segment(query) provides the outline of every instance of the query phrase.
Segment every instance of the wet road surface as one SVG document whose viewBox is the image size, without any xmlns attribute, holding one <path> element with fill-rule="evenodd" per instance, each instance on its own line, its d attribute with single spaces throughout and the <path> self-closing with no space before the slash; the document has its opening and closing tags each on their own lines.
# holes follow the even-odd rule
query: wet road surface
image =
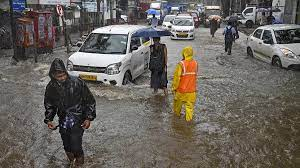
<svg viewBox="0 0 300 168">
<path fill-rule="evenodd" d="M 181 41 L 165 38 L 161 41 L 167 44 L 169 57 L 168 66 L 168 73 L 169 85 L 171 84 L 173 72 L 177 63 L 181 60 L 181 49 L 190 44 L 196 51 L 195 58 L 200 64 L 200 72 L 198 84 L 198 99 L 196 103 L 194 120 L 193 124 L 186 124 L 184 117 L 178 118 L 172 114 L 172 94 L 165 98 L 162 93 L 155 96 L 149 88 L 150 72 L 144 74 L 132 83 L 123 87 L 106 86 L 93 84 L 89 85 L 97 101 L 97 116 L 90 129 L 85 131 L 83 144 L 86 157 L 86 163 L 84 167 L 102 167 L 106 168 L 117 167 L 193 167 L 297 167 L 300 163 L 299 134 L 300 126 L 300 72 L 276 68 L 268 64 L 246 56 L 243 36 L 234 44 L 232 56 L 227 56 L 224 51 L 223 38 L 219 29 L 215 39 L 209 38 L 209 29 L 199 28 L 197 32 L 196 40 L 190 41 Z M 57 50 L 54 55 L 44 55 L 39 58 L 39 63 L 34 64 L 32 60 L 11 67 L 9 57 L 1 58 L 0 81 L 1 98 L 0 104 L 0 167 L 68 167 L 58 131 L 49 131 L 43 121 L 44 116 L 43 97 L 45 87 L 49 79 L 47 75 L 51 60 L 56 56 L 66 60 L 68 56 L 61 50 Z"/>
</svg>

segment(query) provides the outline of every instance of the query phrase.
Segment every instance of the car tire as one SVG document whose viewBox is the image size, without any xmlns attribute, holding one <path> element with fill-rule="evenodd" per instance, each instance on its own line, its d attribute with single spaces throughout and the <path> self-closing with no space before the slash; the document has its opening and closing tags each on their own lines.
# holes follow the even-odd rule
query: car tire
<svg viewBox="0 0 300 168">
<path fill-rule="evenodd" d="M 282 68 L 282 64 L 280 58 L 278 56 L 274 56 L 276 57 L 273 57 L 272 61 L 272 65 L 277 67 Z"/>
<path fill-rule="evenodd" d="M 247 54 L 249 57 L 253 57 L 253 52 L 251 48 L 249 47 L 247 47 Z"/>
<path fill-rule="evenodd" d="M 251 21 L 247 21 L 246 24 L 247 29 L 248 28 L 252 28 L 253 26 L 253 22 Z"/>
<path fill-rule="evenodd" d="M 130 71 L 126 71 L 126 74 L 125 72 L 123 80 L 122 85 L 127 85 L 130 81 L 131 83 L 132 78 L 130 73 L 128 72 Z"/>
</svg>

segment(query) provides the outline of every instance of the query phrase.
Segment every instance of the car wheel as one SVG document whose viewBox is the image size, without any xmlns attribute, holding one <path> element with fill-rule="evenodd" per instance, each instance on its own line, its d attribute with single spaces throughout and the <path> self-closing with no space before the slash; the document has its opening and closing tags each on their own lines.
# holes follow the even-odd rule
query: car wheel
<svg viewBox="0 0 300 168">
<path fill-rule="evenodd" d="M 249 57 L 253 57 L 253 53 L 251 48 L 249 47 L 247 47 L 247 54 Z"/>
<path fill-rule="evenodd" d="M 275 56 L 272 61 L 272 65 L 276 66 L 280 68 L 282 68 L 282 64 L 280 58 L 277 56 Z"/>
<path fill-rule="evenodd" d="M 123 80 L 122 85 L 125 85 L 129 83 L 132 79 L 131 80 L 131 76 L 129 72 L 130 71 L 126 71 L 126 74 L 125 72 Z"/>
<path fill-rule="evenodd" d="M 248 28 L 252 28 L 253 26 L 253 22 L 251 21 L 247 21 L 246 24 L 247 29 Z"/>
</svg>

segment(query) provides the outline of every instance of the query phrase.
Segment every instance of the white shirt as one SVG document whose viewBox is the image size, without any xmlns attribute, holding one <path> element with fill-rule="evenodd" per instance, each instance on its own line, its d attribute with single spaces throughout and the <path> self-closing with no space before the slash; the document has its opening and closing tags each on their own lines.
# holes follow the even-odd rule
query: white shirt
<svg viewBox="0 0 300 168">
<path fill-rule="evenodd" d="M 157 27 L 158 25 L 158 19 L 155 17 L 151 19 L 151 26 L 153 27 Z"/>
</svg>

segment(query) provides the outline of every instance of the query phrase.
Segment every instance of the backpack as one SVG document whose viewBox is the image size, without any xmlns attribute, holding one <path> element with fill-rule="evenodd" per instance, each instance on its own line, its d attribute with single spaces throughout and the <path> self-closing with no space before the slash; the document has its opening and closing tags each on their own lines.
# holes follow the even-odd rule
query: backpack
<svg viewBox="0 0 300 168">
<path fill-rule="evenodd" d="M 150 58 L 149 68 L 151 71 L 155 71 L 162 72 L 164 67 L 164 51 L 165 45 L 163 44 L 159 44 L 158 48 L 156 49 L 155 50 L 154 45 L 151 45 L 150 47 L 151 51 Z"/>
<path fill-rule="evenodd" d="M 233 36 L 232 32 L 231 28 L 232 30 L 232 27 L 228 28 L 229 27 L 226 27 L 225 36 L 225 40 L 232 41 L 234 40 L 234 36 Z"/>
</svg>

